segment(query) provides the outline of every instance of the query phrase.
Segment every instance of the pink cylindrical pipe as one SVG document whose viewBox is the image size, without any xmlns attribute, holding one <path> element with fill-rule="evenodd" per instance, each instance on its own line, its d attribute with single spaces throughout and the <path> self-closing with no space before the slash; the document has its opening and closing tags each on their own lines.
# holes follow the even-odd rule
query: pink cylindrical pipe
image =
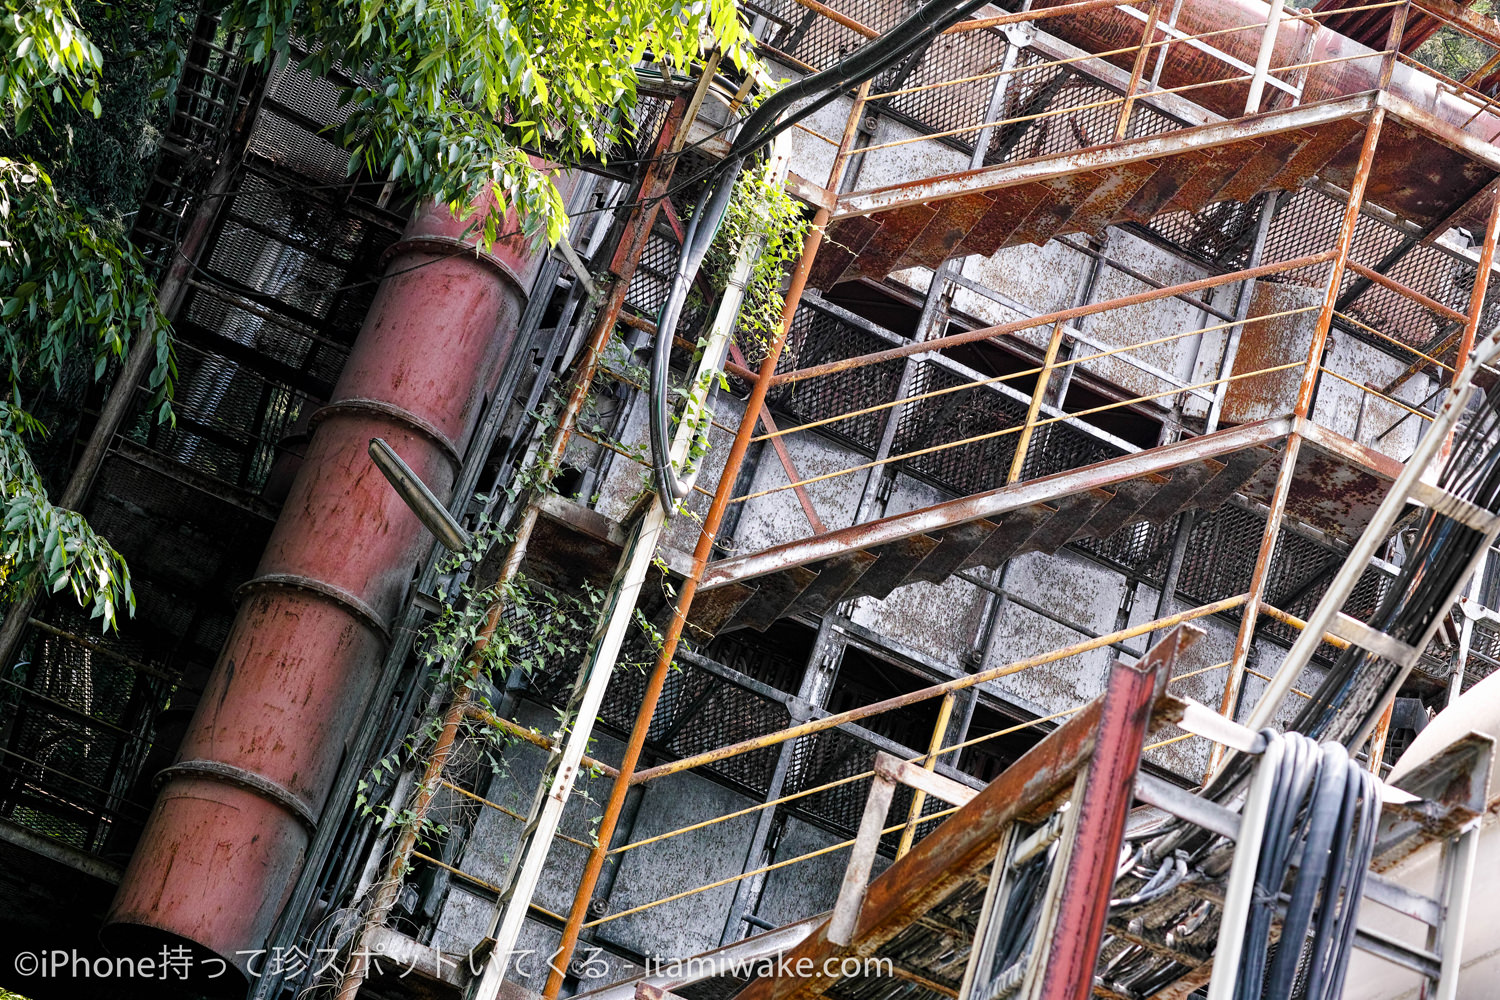
<svg viewBox="0 0 1500 1000">
<path fill-rule="evenodd" d="M 435 204 L 420 211 L 391 251 L 384 279 L 329 402 L 313 416 L 311 440 L 253 579 L 244 586 L 235 622 L 130 862 L 107 920 L 106 936 L 125 943 L 183 940 L 217 955 L 248 974 L 258 968 L 248 954 L 262 947 L 294 882 L 346 751 L 352 724 L 364 711 L 410 579 L 432 540 L 371 462 L 366 451 L 370 438 L 384 437 L 438 496 L 447 496 L 496 373 L 512 348 L 527 289 L 540 262 L 520 240 L 497 244 L 492 253 L 479 252 L 465 232 L 469 225 Z"/>
</svg>

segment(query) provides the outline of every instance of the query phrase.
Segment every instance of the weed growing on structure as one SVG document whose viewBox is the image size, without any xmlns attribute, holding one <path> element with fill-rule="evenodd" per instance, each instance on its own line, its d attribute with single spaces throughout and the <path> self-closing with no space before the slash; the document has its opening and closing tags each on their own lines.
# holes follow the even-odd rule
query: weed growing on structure
<svg viewBox="0 0 1500 1000">
<path fill-rule="evenodd" d="M 798 203 L 775 176 L 770 162 L 745 170 L 739 177 L 725 217 L 705 262 L 713 284 L 721 293 L 733 263 L 743 247 L 757 240 L 765 241 L 745 288 L 738 316 L 739 340 L 749 362 L 763 360 L 773 340 L 780 335 L 784 303 L 784 286 L 788 270 L 799 258 L 810 225 Z"/>
</svg>

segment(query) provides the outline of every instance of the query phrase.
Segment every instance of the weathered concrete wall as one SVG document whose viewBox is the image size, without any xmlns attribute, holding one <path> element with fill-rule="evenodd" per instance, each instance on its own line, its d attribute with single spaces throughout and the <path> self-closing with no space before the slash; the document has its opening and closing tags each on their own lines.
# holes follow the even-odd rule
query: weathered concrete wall
<svg viewBox="0 0 1500 1000">
<path fill-rule="evenodd" d="M 746 501 L 734 538 L 736 551 L 750 552 L 811 535 L 813 531 L 795 492 L 789 488 Z M 781 438 L 801 481 L 865 464 L 869 459 L 867 455 L 817 432 L 801 432 Z M 869 472 L 860 471 L 806 485 L 804 489 L 819 517 L 830 530 L 845 527 L 854 522 L 861 493 Z M 766 442 L 747 494 L 787 486 L 790 481 L 770 441 Z"/>
<path fill-rule="evenodd" d="M 859 164 L 858 189 L 867 190 L 967 169 L 970 155 L 936 141 L 925 140 L 863 153 Z M 881 119 L 870 147 L 914 138 L 922 134 L 902 124 L 886 119 Z M 842 130 L 841 121 L 838 130 L 831 134 L 836 139 Z"/>
<path fill-rule="evenodd" d="M 848 849 L 843 849 L 826 853 L 767 873 L 755 913 L 759 918 L 773 924 L 783 925 L 830 910 L 836 900 L 848 860 Z M 847 839 L 826 831 L 794 816 L 787 816 L 772 860 L 772 864 L 806 855 Z M 890 865 L 890 860 L 878 855 L 872 870 L 877 875 Z"/>
<path fill-rule="evenodd" d="M 502 884 L 515 857 L 522 821 L 493 809 L 480 808 L 456 867 L 493 884 Z M 468 888 L 462 880 L 453 879 L 430 943 L 446 952 L 465 953 L 486 937 L 494 907 L 493 901 Z M 527 815 L 547 755 L 537 747 L 517 741 L 500 753 L 502 771 L 487 792 L 490 800 L 520 814 Z M 536 894 L 535 904 L 553 912 L 567 913 L 587 855 L 586 848 L 558 837 L 554 842 Z M 609 794 L 610 779 L 584 771 L 564 812 L 560 833 L 587 843 L 592 842 L 599 805 Z M 547 964 L 561 937 L 557 931 L 532 919 L 525 924 L 513 968 L 527 987 L 540 990 L 548 976 Z M 549 733 L 557 726 L 555 712 L 531 702 L 522 702 L 514 716 L 517 723 Z M 596 734 L 589 749 L 593 757 L 617 765 L 624 745 L 605 734 Z M 601 984 L 631 973 L 636 968 L 614 956 L 601 956 L 609 965 L 609 973 L 598 967 Z"/>
<path fill-rule="evenodd" d="M 736 875 L 741 871 L 757 817 L 749 813 L 616 856 L 619 870 L 609 902 L 609 912 L 615 913 Z M 637 953 L 667 958 L 686 957 L 718 946 L 736 887 L 731 884 L 691 895 L 600 926 L 597 931 L 600 940 Z M 752 799 L 690 772 L 651 781 L 646 787 L 630 839 L 634 842 L 755 805 Z"/>
<path fill-rule="evenodd" d="M 1325 373 L 1318 388 L 1311 419 L 1322 425 L 1396 459 L 1405 459 L 1414 448 L 1425 420 L 1400 407 Z M 1350 336 L 1336 331 L 1330 336 L 1331 346 L 1323 360 L 1326 368 L 1361 385 L 1370 384 L 1381 389 L 1405 370 L 1406 364 Z M 1422 401 L 1432 389 L 1428 377 L 1420 374 L 1405 382 L 1393 395 L 1413 406 Z"/>
<path fill-rule="evenodd" d="M 1204 312 L 1176 298 L 1164 298 L 1087 317 L 1080 322 L 1083 334 L 1109 349 L 1196 330 L 1206 325 Z M 1140 348 L 1121 355 L 1080 364 L 1082 369 L 1125 390 L 1129 396 L 1153 395 L 1171 388 L 1169 383 L 1131 364 L 1126 358 L 1150 364 L 1186 382 L 1191 376 L 1200 338 L 1191 334 L 1165 343 Z M 1204 278 L 1207 270 L 1119 229 L 1110 229 L 1105 237 L 1105 254 L 1167 286 Z M 1149 290 L 1151 286 L 1116 269 L 1101 265 L 1093 293 L 1093 301 L 1101 302 Z M 1079 344 L 1074 355 L 1098 354 L 1099 349 Z M 1205 412 L 1201 404 L 1192 412 Z"/>
<path fill-rule="evenodd" d="M 1112 631 L 1124 595 L 1125 579 L 1118 573 L 1065 550 L 1052 557 L 1033 552 L 1012 561 L 1005 579 L 1005 587 L 1066 619 L 1099 633 Z M 1049 714 L 1081 705 L 1101 693 L 1113 651 L 1106 647 L 1008 675 L 986 685 L 991 694 L 1040 714 Z M 1032 657 L 1083 640 L 1081 633 L 1008 601 L 998 611 L 992 644 L 981 669 L 988 669 Z"/>
<path fill-rule="evenodd" d="M 856 623 L 918 649 L 930 656 L 956 668 L 966 668 L 982 627 L 986 593 L 962 579 L 951 578 L 942 584 L 916 583 L 899 588 L 883 601 L 864 599 L 858 602 L 853 618 Z M 887 505 L 887 514 L 894 515 L 940 502 L 951 495 L 903 475 L 897 477 L 896 486 Z"/>
</svg>

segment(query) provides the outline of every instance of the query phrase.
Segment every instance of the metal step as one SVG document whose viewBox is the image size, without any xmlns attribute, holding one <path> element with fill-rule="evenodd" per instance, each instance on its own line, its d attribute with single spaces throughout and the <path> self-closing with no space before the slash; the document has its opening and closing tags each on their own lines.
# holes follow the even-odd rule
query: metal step
<svg viewBox="0 0 1500 1000">
<path fill-rule="evenodd" d="M 817 579 L 796 599 L 788 614 L 804 613 L 822 615 L 839 603 L 849 591 L 879 558 L 876 553 L 865 551 L 850 551 L 815 564 L 812 568 L 818 571 Z"/>
<path fill-rule="evenodd" d="M 1363 129 L 1356 122 L 1330 122 L 1315 130 L 1310 141 L 1301 146 L 1298 151 L 1266 185 L 1268 189 L 1294 190 L 1335 158 Z"/>
<path fill-rule="evenodd" d="M 1152 473 L 1137 479 L 1121 483 L 1114 487 L 1114 496 L 1109 502 L 1102 506 L 1074 537 L 1079 538 L 1108 538 L 1125 525 L 1141 519 L 1136 514 L 1143 505 L 1158 493 L 1169 481 L 1168 477 Z"/>
<path fill-rule="evenodd" d="M 839 220 L 831 224 L 815 258 L 808 282 L 816 288 L 826 290 L 838 282 L 880 227 L 879 220 L 868 216 L 858 216 Z"/>
<path fill-rule="evenodd" d="M 1036 531 L 1019 550 L 1018 554 L 1034 551 L 1051 554 L 1073 539 L 1098 510 L 1114 497 L 1105 488 L 1094 488 L 1073 495 L 1061 501 L 1057 513 Z"/>
<path fill-rule="evenodd" d="M 917 535 L 882 546 L 874 551 L 879 555 L 879 559 L 849 592 L 848 597 L 869 596 L 882 600 L 904 583 L 909 575 L 925 557 L 940 545 L 939 539 L 926 535 Z"/>
<path fill-rule="evenodd" d="M 1041 182 L 1048 192 L 1021 224 L 1007 237 L 1005 245 L 1010 246 L 1028 243 L 1042 245 L 1063 230 L 1076 210 L 1103 178 L 1101 173 L 1085 172 Z"/>
<path fill-rule="evenodd" d="M 772 624 L 785 615 L 797 599 L 818 577 L 817 571 L 807 566 L 796 566 L 762 579 L 756 593 L 740 607 L 735 617 L 736 627 L 749 627 L 763 632 Z"/>
<path fill-rule="evenodd" d="M 1202 460 L 1173 469 L 1170 474 L 1170 481 L 1137 512 L 1137 519 L 1157 524 L 1164 523 L 1176 514 L 1192 505 L 1193 499 L 1203 486 L 1223 468 L 1225 464 L 1213 459 Z"/>
<path fill-rule="evenodd" d="M 880 227 L 874 234 L 844 276 L 862 276 L 880 280 L 899 266 L 898 262 L 936 214 L 936 209 L 924 203 L 902 207 L 878 216 Z"/>
<path fill-rule="evenodd" d="M 944 200 L 938 203 L 937 212 L 906 252 L 904 262 L 935 269 L 955 254 L 971 229 L 977 224 L 993 205 L 993 199 L 983 194 L 972 194 Z"/>
<path fill-rule="evenodd" d="M 1267 136 L 1261 151 L 1250 159 L 1215 195 L 1215 201 L 1226 201 L 1247 202 L 1262 190 L 1311 137 L 1308 133 L 1295 132 Z"/>
<path fill-rule="evenodd" d="M 1264 466 L 1277 457 L 1279 453 L 1270 449 L 1248 449 L 1226 457 L 1224 467 L 1192 497 L 1192 507 L 1206 511 L 1217 510 Z"/>
<path fill-rule="evenodd" d="M 1195 149 L 1164 158 L 1161 166 L 1122 209 L 1121 218 L 1143 224 L 1163 212 L 1165 206 L 1172 201 L 1179 190 L 1211 160 L 1207 153 Z"/>
<path fill-rule="evenodd" d="M 1162 212 L 1189 211 L 1197 212 L 1214 201 L 1217 193 L 1245 163 L 1245 158 L 1259 151 L 1260 146 L 1243 141 L 1213 148 L 1203 151 L 1207 158 L 1190 180 L 1181 186 L 1174 197 L 1164 207 Z"/>
<path fill-rule="evenodd" d="M 908 582 L 940 583 L 949 578 L 994 531 L 998 525 L 991 521 L 982 519 L 953 526 L 943 533 L 940 544 L 910 574 Z"/>
<path fill-rule="evenodd" d="M 756 584 L 734 582 L 727 585 L 699 593 L 692 602 L 688 616 L 688 621 L 693 630 L 710 636 L 718 633 L 733 619 L 741 607 L 753 597 L 758 589 Z M 668 617 L 674 612 L 670 601 L 663 614 Z M 665 626 L 665 619 L 655 621 L 659 627 Z"/>
<path fill-rule="evenodd" d="M 1119 218 L 1123 209 L 1152 177 L 1165 166 L 1165 160 L 1132 162 L 1109 170 L 1101 182 L 1080 205 L 1068 222 L 1067 228 L 1073 231 L 1096 235 Z"/>
<path fill-rule="evenodd" d="M 1045 504 L 1039 504 L 1010 512 L 998 519 L 996 528 L 965 561 L 960 564 L 958 569 L 987 568 L 997 568 L 1019 550 L 1044 523 L 1057 513 L 1057 507 Z"/>
<path fill-rule="evenodd" d="M 1013 232 L 1048 194 L 1047 189 L 1038 184 L 1028 184 L 1017 187 L 1001 189 L 991 193 L 993 200 L 991 208 L 976 222 L 959 246 L 959 253 L 991 256 L 1003 246 Z"/>
</svg>

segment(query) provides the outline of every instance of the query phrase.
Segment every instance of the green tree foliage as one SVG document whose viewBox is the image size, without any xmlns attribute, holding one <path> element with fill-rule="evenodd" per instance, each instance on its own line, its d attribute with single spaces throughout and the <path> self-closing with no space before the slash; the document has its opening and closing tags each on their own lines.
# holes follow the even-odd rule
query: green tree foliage
<svg viewBox="0 0 1500 1000">
<path fill-rule="evenodd" d="M 1416 60 L 1452 79 L 1461 82 L 1488 63 L 1495 50 L 1476 38 L 1451 26 L 1445 26 L 1424 41 L 1412 54 Z M 1476 0 L 1471 4 L 1465 4 L 1474 14 L 1494 18 L 1494 0 Z"/>
<path fill-rule="evenodd" d="M 477 222 L 486 241 L 501 237 L 507 212 L 531 238 L 557 241 L 566 230 L 565 208 L 552 174 L 586 158 L 603 160 L 617 139 L 629 134 L 642 63 L 690 74 L 713 46 L 744 68 L 753 59 L 748 32 L 732 0 L 232 0 L 222 12 L 225 28 L 243 32 L 249 57 L 265 64 L 279 56 L 294 57 L 293 40 L 312 51 L 301 60 L 311 72 L 356 66 L 363 81 L 344 96 L 354 111 L 340 137 L 351 150 L 351 172 L 362 166 L 454 207 L 487 206 Z M 109 121 L 147 132 L 155 68 L 175 47 L 173 0 L 128 0 L 88 22 L 107 48 L 98 46 L 69 0 L 0 0 L 0 131 L 9 153 L 0 156 L 0 339 L 5 396 L 0 405 L 0 479 L 4 486 L 0 581 L 11 593 L 34 584 L 71 592 L 111 627 L 120 608 L 134 607 L 124 560 L 76 514 L 53 507 L 25 445 L 47 431 L 24 405 L 29 395 L 81 358 L 91 362 L 96 380 L 127 350 L 133 332 L 152 331 L 158 359 L 152 378 L 165 419 L 172 378 L 170 345 L 141 261 L 124 240 L 118 220 L 136 193 L 125 160 L 145 161 L 150 148 L 100 123 L 87 149 L 105 151 L 83 176 L 67 176 L 67 198 L 59 194 L 38 158 L 69 174 L 79 132 L 110 107 Z M 116 115 L 115 94 L 129 91 L 123 114 Z M 153 46 L 157 51 L 121 51 L 129 44 Z M 30 146 L 17 139 L 32 126 Z"/>
<path fill-rule="evenodd" d="M 485 238 L 496 238 L 506 209 L 514 209 L 526 234 L 557 241 L 566 226 L 563 202 L 541 157 L 562 167 L 584 157 L 603 157 L 613 140 L 630 129 L 629 113 L 637 101 L 637 67 L 645 60 L 685 73 L 700 63 L 705 38 L 743 66 L 751 59 L 749 36 L 733 0 L 363 0 L 232 0 L 225 19 L 245 31 L 254 58 L 289 51 L 292 38 L 311 40 L 318 48 L 305 63 L 314 73 L 337 64 L 360 68 L 370 82 L 346 95 L 355 110 L 342 133 L 357 165 L 404 180 L 421 193 L 462 209 L 479 201 L 489 191 L 496 199 L 482 218 Z"/>
<path fill-rule="evenodd" d="M 60 198 L 45 170 L 35 162 L 0 155 L 0 379 L 0 489 L 0 582 L 12 597 L 38 585 L 52 592 L 68 590 L 108 628 L 116 626 L 119 609 L 133 610 L 134 602 L 125 560 L 76 513 L 52 505 L 26 445 L 47 430 L 27 409 L 26 399 L 50 382 L 57 384 L 70 364 L 88 358 L 95 379 L 102 378 L 112 359 L 122 358 L 139 330 L 155 337 L 157 361 L 151 379 L 161 394 L 160 415 L 165 418 L 173 371 L 166 325 L 157 314 L 152 285 L 142 261 L 110 221 Z M 0 127 L 9 135 L 24 131 L 36 121 L 51 125 L 57 112 L 97 115 L 103 110 L 98 91 L 104 54 L 85 34 L 67 0 L 6 1 L 0 23 Z"/>
</svg>

